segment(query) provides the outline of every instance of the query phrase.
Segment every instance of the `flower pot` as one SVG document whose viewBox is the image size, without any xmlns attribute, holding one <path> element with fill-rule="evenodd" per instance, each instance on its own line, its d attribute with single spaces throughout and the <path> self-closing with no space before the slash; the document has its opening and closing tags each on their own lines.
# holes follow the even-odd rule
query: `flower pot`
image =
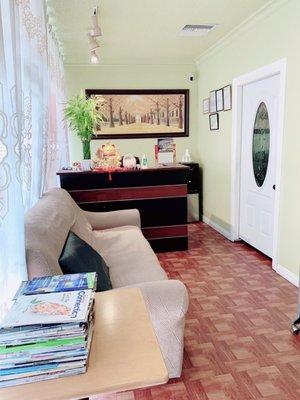
<svg viewBox="0 0 300 400">
<path fill-rule="evenodd" d="M 82 162 L 82 169 L 83 171 L 87 171 L 91 170 L 91 161 L 93 160 L 89 159 L 84 159 Z"/>
<path fill-rule="evenodd" d="M 91 159 L 90 142 L 91 141 L 82 141 L 83 151 L 83 157 L 85 160 L 89 160 Z"/>
<path fill-rule="evenodd" d="M 83 151 L 83 158 L 82 167 L 84 171 L 90 170 L 91 168 L 91 156 L 90 145 L 90 141 L 82 141 Z"/>
</svg>

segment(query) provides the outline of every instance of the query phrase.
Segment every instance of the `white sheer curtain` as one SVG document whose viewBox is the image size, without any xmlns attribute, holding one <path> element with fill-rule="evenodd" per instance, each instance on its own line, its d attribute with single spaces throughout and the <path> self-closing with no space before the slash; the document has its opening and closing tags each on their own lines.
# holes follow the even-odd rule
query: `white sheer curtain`
<svg viewBox="0 0 300 400">
<path fill-rule="evenodd" d="M 68 133 L 67 125 L 63 113 L 66 102 L 66 96 L 63 61 L 60 55 L 56 41 L 51 32 L 51 28 L 48 28 L 47 37 L 48 71 L 47 71 L 50 84 L 48 90 L 48 111 L 47 126 L 45 138 L 44 155 L 44 176 L 43 189 L 46 191 L 57 184 L 56 173 L 61 167 L 69 164 Z"/>
<path fill-rule="evenodd" d="M 21 280 L 27 278 L 24 244 L 24 212 L 36 202 L 44 190 L 56 185 L 55 171 L 68 162 L 67 141 L 66 129 L 62 116 L 64 97 L 64 80 L 63 67 L 55 41 L 51 35 L 45 21 L 44 4 L 42 0 L 0 0 L 0 319 L 4 315 Z"/>
<path fill-rule="evenodd" d="M 18 286 L 20 280 L 26 278 L 25 254 L 24 249 L 23 208 L 21 170 L 21 147 L 20 136 L 24 122 L 21 117 L 22 102 L 21 95 L 16 89 L 21 78 L 20 69 L 20 63 L 17 58 L 19 37 L 19 21 L 18 7 L 14 7 L 10 1 L 0 0 L 0 17 L 1 21 L 0 40 L 0 161 L 0 184 L 1 188 L 0 197 L 0 289 L 0 318 L 7 309 L 9 299 Z"/>
</svg>

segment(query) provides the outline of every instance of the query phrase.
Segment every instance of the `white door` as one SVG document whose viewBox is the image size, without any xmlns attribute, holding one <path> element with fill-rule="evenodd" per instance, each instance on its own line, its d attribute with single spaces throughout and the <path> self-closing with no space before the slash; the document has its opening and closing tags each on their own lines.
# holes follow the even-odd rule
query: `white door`
<svg viewBox="0 0 300 400">
<path fill-rule="evenodd" d="M 241 166 L 240 199 L 240 210 L 239 233 L 240 238 L 270 257 L 273 257 L 273 240 L 274 216 L 276 161 L 276 149 L 278 129 L 278 104 L 280 83 L 279 80 L 279 75 L 275 75 L 243 86 L 242 127 Z"/>
</svg>

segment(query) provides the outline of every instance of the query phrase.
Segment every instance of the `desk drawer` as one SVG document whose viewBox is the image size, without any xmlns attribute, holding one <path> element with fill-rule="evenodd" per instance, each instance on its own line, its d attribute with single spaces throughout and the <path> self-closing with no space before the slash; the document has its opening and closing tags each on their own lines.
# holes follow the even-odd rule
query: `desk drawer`
<svg viewBox="0 0 300 400">
<path fill-rule="evenodd" d="M 69 192 L 75 201 L 80 204 L 86 203 L 114 201 L 133 200 L 151 199 L 160 198 L 178 197 L 182 197 L 187 195 L 187 185 L 163 185 L 159 186 L 131 187 L 122 188 L 106 189 L 82 190 L 73 190 Z"/>
</svg>

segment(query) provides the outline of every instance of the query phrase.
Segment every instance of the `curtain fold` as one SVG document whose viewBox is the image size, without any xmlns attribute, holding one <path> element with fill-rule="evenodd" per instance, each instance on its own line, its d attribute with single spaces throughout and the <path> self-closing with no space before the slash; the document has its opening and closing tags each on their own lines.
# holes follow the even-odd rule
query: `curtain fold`
<svg viewBox="0 0 300 400">
<path fill-rule="evenodd" d="M 69 165 L 68 127 L 64 117 L 64 110 L 66 102 L 66 94 L 63 61 L 59 53 L 58 47 L 50 27 L 47 32 L 48 78 L 50 83 L 48 90 L 48 99 L 47 108 L 48 117 L 46 118 L 47 126 L 45 127 L 46 133 L 44 139 L 44 168 L 43 175 L 44 179 L 43 186 L 44 192 L 57 185 L 56 172 L 63 166 Z"/>
<path fill-rule="evenodd" d="M 27 278 L 24 239 L 24 212 L 34 205 L 44 191 L 56 185 L 56 170 L 68 163 L 68 149 L 66 125 L 63 119 L 63 109 L 65 101 L 63 62 L 59 54 L 58 48 L 45 19 L 44 4 L 42 0 L 0 0 L 0 320 L 7 311 L 13 296 L 21 281 Z"/>
</svg>

